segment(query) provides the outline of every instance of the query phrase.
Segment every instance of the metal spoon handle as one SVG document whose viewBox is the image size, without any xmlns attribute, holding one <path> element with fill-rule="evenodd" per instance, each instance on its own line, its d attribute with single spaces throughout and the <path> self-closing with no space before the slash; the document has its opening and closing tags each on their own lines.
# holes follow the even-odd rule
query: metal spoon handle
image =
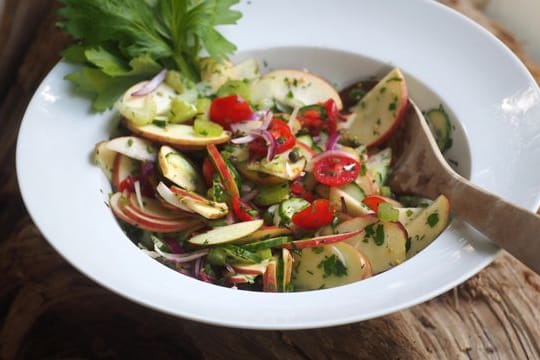
<svg viewBox="0 0 540 360">
<path fill-rule="evenodd" d="M 510 203 L 481 189 L 458 175 L 454 175 L 450 180 L 443 193 L 449 198 L 452 209 L 457 215 L 502 247 L 536 273 L 540 274 L 540 216 Z"/>
</svg>

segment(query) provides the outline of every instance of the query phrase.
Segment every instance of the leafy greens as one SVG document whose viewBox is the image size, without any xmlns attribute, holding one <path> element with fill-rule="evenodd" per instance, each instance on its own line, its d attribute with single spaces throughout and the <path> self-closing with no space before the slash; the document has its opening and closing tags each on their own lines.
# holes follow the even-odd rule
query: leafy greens
<svg viewBox="0 0 540 360">
<path fill-rule="evenodd" d="M 83 65 L 82 69 L 69 74 L 66 78 L 75 84 L 76 89 L 93 97 L 93 108 L 98 111 L 103 111 L 113 106 L 114 102 L 134 83 L 147 79 L 159 72 L 161 68 L 175 69 L 188 79 L 195 82 L 199 80 L 199 70 L 200 52 L 204 49 L 213 58 L 219 61 L 227 59 L 237 48 L 214 28 L 219 25 L 235 24 L 241 16 L 240 12 L 230 9 L 240 0 L 60 0 L 63 6 L 59 11 L 60 20 L 59 26 L 79 42 L 65 50 L 63 54 L 66 60 Z"/>
</svg>

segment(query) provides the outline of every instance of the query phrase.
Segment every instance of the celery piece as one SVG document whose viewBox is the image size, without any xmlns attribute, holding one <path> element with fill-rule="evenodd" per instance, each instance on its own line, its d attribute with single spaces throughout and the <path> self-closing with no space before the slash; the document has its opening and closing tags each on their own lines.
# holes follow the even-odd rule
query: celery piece
<svg viewBox="0 0 540 360">
<path fill-rule="evenodd" d="M 197 114 L 197 110 L 195 106 L 184 100 L 176 97 L 171 100 L 171 108 L 169 116 L 169 122 L 174 123 L 182 123 L 187 121 L 193 118 Z"/>
<path fill-rule="evenodd" d="M 182 80 L 182 75 L 177 71 L 173 70 L 169 70 L 167 73 L 165 80 L 165 83 L 175 90 L 176 92 L 181 93 L 184 91 L 184 86 Z"/>
<path fill-rule="evenodd" d="M 196 136 L 205 137 L 216 137 L 222 135 L 223 129 L 219 124 L 203 119 L 197 118 L 194 122 L 194 131 Z"/>
<path fill-rule="evenodd" d="M 279 184 L 260 187 L 257 195 L 254 200 L 256 204 L 266 206 L 279 203 L 289 198 L 290 191 L 288 182 L 287 183 Z"/>
<path fill-rule="evenodd" d="M 130 106 L 129 101 L 119 101 L 117 105 L 118 110 L 122 115 L 128 119 L 128 121 L 138 126 L 146 125 L 152 122 L 157 114 L 157 106 L 153 100 L 152 96 L 146 96 L 143 107 L 138 107 Z"/>
<path fill-rule="evenodd" d="M 384 202 L 380 204 L 379 203 L 377 214 L 379 219 L 383 221 L 398 221 L 399 215 L 399 211 L 393 207 L 390 203 Z"/>
<path fill-rule="evenodd" d="M 248 102 L 250 100 L 250 96 L 249 83 L 244 81 L 238 80 L 229 80 L 219 88 L 217 92 L 217 96 L 220 97 L 232 95 L 236 94 L 241 97 Z"/>
</svg>

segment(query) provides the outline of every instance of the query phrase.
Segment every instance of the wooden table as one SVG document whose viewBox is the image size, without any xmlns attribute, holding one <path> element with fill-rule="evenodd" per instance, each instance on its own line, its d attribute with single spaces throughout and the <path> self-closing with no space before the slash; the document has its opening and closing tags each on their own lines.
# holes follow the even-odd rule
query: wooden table
<svg viewBox="0 0 540 360">
<path fill-rule="evenodd" d="M 29 217 L 22 202 L 17 185 L 14 161 L 14 152 L 18 127 L 30 97 L 42 78 L 59 59 L 58 52 L 70 41 L 54 27 L 54 0 L 4 0 L 5 6 L 0 26 L 0 215 L 0 358 L 224 358 L 275 358 L 279 359 L 328 358 L 418 359 L 425 358 L 540 358 L 540 277 L 532 273 L 506 254 L 501 255 L 492 265 L 459 287 L 430 301 L 407 310 L 364 322 L 331 328 L 302 331 L 258 331 L 221 328 L 171 317 L 134 304 L 100 287 L 75 270 L 49 246 Z M 508 42 L 519 53 L 520 49 L 504 30 L 486 19 L 479 12 L 463 1 L 449 1 L 455 6 L 475 17 Z"/>
</svg>

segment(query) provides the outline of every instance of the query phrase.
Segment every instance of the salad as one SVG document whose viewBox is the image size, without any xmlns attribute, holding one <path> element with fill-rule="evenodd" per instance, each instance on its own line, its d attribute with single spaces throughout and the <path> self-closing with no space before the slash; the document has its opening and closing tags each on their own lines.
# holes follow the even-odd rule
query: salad
<svg viewBox="0 0 540 360">
<path fill-rule="evenodd" d="M 96 145 L 95 159 L 110 178 L 115 192 L 110 197 L 109 206 L 135 244 L 155 259 L 183 274 L 214 284 L 266 291 L 291 291 L 327 288 L 363 280 L 399 264 L 425 247 L 444 229 L 448 221 L 449 205 L 444 195 L 428 203 L 409 197 L 396 197 L 386 183 L 391 167 L 392 151 L 385 143 L 405 115 L 408 100 L 406 82 L 399 69 L 394 69 L 363 94 L 351 89 L 346 100 L 326 81 L 312 73 L 294 70 L 277 70 L 261 75 L 256 61 L 252 59 L 236 64 L 205 59 L 200 83 L 188 86 L 175 71 L 161 71 L 154 79 L 136 84 L 125 93 L 116 106 L 122 116 L 122 135 Z M 356 104 L 347 110 L 342 107 L 352 97 L 358 97 Z"/>
<path fill-rule="evenodd" d="M 395 194 L 388 185 L 393 153 L 387 142 L 406 116 L 408 101 L 406 79 L 397 67 L 377 81 L 362 81 L 338 93 L 334 86 L 317 74 L 293 69 L 278 69 L 263 74 L 255 58 L 234 64 L 226 59 L 236 48 L 216 30 L 215 26 L 235 23 L 241 15 L 230 8 L 236 0 L 179 1 L 169 0 L 63 0 L 60 25 L 78 41 L 64 52 L 65 59 L 80 64 L 80 69 L 65 77 L 80 91 L 93 97 L 93 109 L 101 111 L 113 106 L 122 118 L 114 136 L 95 145 L 94 158 L 112 184 L 108 205 L 129 238 L 149 256 L 180 273 L 213 284 L 256 291 L 283 292 L 328 288 L 360 281 L 396 266 L 423 249 L 445 229 L 449 218 L 449 201 L 442 195 L 433 201 Z M 451 127 L 443 108 L 426 113 L 442 151 L 451 146 Z M 206 58 L 200 55 L 202 48 L 209 54 Z"/>
</svg>

